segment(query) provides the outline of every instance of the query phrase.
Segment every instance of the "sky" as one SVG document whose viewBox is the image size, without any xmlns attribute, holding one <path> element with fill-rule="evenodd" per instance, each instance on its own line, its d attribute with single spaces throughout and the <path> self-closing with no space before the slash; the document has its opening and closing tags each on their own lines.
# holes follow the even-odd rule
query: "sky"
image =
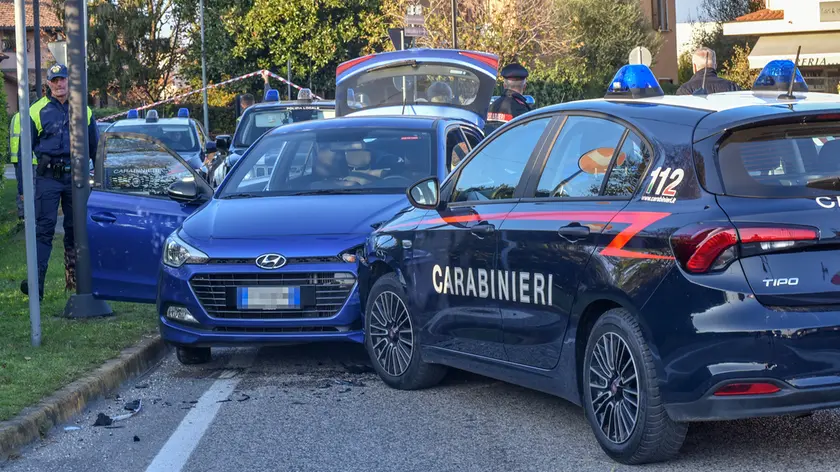
<svg viewBox="0 0 840 472">
<path fill-rule="evenodd" d="M 676 0 L 676 19 L 677 23 L 685 23 L 691 20 L 698 21 L 700 16 L 699 11 L 703 4 L 703 0 Z"/>
</svg>

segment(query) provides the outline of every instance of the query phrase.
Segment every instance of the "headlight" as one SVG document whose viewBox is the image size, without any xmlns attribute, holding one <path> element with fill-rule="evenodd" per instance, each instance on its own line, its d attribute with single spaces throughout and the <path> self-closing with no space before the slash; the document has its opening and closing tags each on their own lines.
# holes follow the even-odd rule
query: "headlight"
<svg viewBox="0 0 840 472">
<path fill-rule="evenodd" d="M 166 239 L 163 250 L 163 263 L 171 267 L 177 268 L 186 263 L 193 264 L 198 264 L 205 263 L 210 259 L 206 254 L 191 246 L 178 237 L 177 232 L 175 232 Z"/>
<path fill-rule="evenodd" d="M 364 245 L 361 245 L 348 249 L 339 255 L 343 262 L 350 263 L 356 263 L 360 259 L 361 259 L 364 252 Z"/>
</svg>

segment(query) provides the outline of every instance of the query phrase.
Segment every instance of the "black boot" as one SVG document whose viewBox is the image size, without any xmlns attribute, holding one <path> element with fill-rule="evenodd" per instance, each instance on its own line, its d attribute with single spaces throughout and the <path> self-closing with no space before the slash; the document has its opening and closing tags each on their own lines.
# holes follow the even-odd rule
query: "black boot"
<svg viewBox="0 0 840 472">
<path fill-rule="evenodd" d="M 28 281 L 29 280 L 25 279 L 21 282 L 20 288 L 21 292 L 25 295 L 29 296 L 29 292 Z M 42 287 L 39 291 L 39 301 L 43 301 L 44 296 L 43 294 L 43 290 Z"/>
</svg>

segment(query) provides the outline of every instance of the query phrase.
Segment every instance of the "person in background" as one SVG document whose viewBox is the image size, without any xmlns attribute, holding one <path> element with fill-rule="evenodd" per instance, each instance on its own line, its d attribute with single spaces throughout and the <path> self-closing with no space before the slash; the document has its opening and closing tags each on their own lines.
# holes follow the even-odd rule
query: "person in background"
<svg viewBox="0 0 840 472">
<path fill-rule="evenodd" d="M 20 136 L 21 132 L 20 125 L 20 115 L 18 111 L 11 119 L 9 131 L 10 140 L 9 142 L 10 160 L 14 167 L 17 189 L 16 203 L 19 222 L 23 222 L 24 217 L 23 200 L 22 169 L 19 162 L 20 156 Z M 33 156 L 33 177 L 37 163 L 37 159 Z M 46 95 L 35 103 L 50 99 Z"/>
<path fill-rule="evenodd" d="M 692 60 L 692 66 L 694 74 L 691 79 L 680 86 L 675 95 L 691 95 L 703 86 L 708 94 L 742 90 L 739 86 L 733 82 L 718 76 L 716 69 L 716 55 L 715 51 L 707 47 L 700 47 L 693 53 Z M 705 75 L 705 86 L 703 85 Z"/>
<path fill-rule="evenodd" d="M 529 74 L 527 69 L 517 63 L 513 63 L 503 68 L 500 74 L 504 79 L 504 89 L 502 95 L 496 101 L 491 104 L 488 115 L 487 120 L 492 121 L 506 122 L 531 110 L 524 96 L 526 84 L 526 80 Z"/>
<path fill-rule="evenodd" d="M 39 277 L 38 283 L 39 297 L 43 299 L 45 282 L 58 215 L 58 208 L 60 203 L 64 217 L 65 290 L 76 289 L 74 230 L 72 192 L 70 129 L 69 125 L 70 115 L 66 65 L 56 64 L 48 69 L 47 84 L 51 93 L 50 98 L 40 100 L 30 107 L 31 144 L 33 154 L 38 161 L 35 180 L 35 204 L 37 216 L 36 229 L 38 269 Z M 95 160 L 99 137 L 97 127 L 90 108 L 86 106 L 89 146 L 89 159 Z M 20 288 L 23 293 L 29 295 L 29 281 L 23 280 Z"/>
</svg>

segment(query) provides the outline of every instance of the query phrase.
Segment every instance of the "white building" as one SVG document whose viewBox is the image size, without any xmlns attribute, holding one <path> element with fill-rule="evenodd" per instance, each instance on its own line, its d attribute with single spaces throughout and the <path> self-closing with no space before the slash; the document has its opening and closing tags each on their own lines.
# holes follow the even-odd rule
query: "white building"
<svg viewBox="0 0 840 472">
<path fill-rule="evenodd" d="M 678 57 L 684 52 L 691 49 L 691 42 L 695 33 L 698 29 L 712 32 L 717 24 L 709 20 L 703 8 L 703 0 L 676 0 L 676 29 L 677 53 Z"/>
<path fill-rule="evenodd" d="M 797 49 L 801 46 L 799 64 L 810 90 L 837 93 L 840 80 L 840 1 L 798 0 L 766 0 L 766 8 L 738 18 L 734 22 L 724 23 L 724 34 L 734 36 L 751 36 L 759 38 L 749 57 L 750 67 L 756 69 L 762 68 L 770 61 L 776 59 L 796 59 Z"/>
</svg>

